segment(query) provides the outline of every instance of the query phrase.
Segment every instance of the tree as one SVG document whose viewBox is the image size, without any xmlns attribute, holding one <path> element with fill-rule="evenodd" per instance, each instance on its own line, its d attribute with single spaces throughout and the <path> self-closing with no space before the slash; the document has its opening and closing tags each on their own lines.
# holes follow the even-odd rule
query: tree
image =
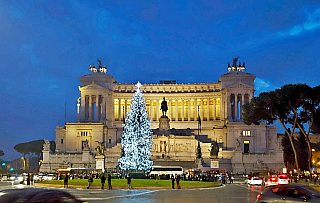
<svg viewBox="0 0 320 203">
<path fill-rule="evenodd" d="M 300 132 L 299 136 L 297 138 L 297 150 L 300 152 L 298 153 L 299 159 L 299 164 L 301 171 L 305 171 L 309 170 L 308 157 L 308 147 L 305 136 L 304 136 L 302 132 Z"/>
<path fill-rule="evenodd" d="M 295 159 L 297 170 L 299 170 L 298 155 L 295 148 L 293 135 L 297 127 L 305 138 L 308 148 L 308 159 L 309 171 L 312 171 L 311 164 L 311 146 L 309 136 L 310 131 L 320 126 L 320 123 L 315 122 L 315 118 L 319 113 L 320 99 L 320 88 L 319 86 L 312 88 L 305 84 L 298 84 L 294 85 L 290 84 L 270 92 L 262 93 L 257 97 L 252 99 L 249 103 L 244 105 L 244 121 L 247 125 L 252 123 L 256 124 L 265 119 L 270 125 L 275 120 L 279 121 L 287 134 L 291 144 Z M 291 130 L 285 126 L 289 124 L 291 125 Z M 304 126 L 308 126 L 306 131 L 304 130 Z"/>
<path fill-rule="evenodd" d="M 130 106 L 130 110 L 127 114 L 127 116 L 123 125 L 124 129 L 121 139 L 121 143 L 123 151 L 123 156 L 118 159 L 120 169 L 125 170 L 136 170 L 149 171 L 152 169 L 153 163 L 150 159 L 151 155 L 152 136 L 153 134 L 150 128 L 151 124 L 151 120 L 147 119 L 148 115 L 146 108 L 146 104 L 142 93 L 140 89 L 141 85 L 140 82 L 138 82 L 136 91 L 133 97 L 132 102 Z"/>
<path fill-rule="evenodd" d="M 292 119 L 289 119 L 289 123 L 293 123 L 293 119 L 294 119 L 297 118 L 297 122 L 296 123 L 301 133 L 305 138 L 308 150 L 307 151 L 308 157 L 307 161 L 308 165 L 308 169 L 311 173 L 312 169 L 312 149 L 310 140 L 309 135 L 312 130 L 312 127 L 319 128 L 319 124 L 314 122 L 320 107 L 320 86 L 312 88 L 305 84 L 298 84 L 294 85 L 286 85 L 282 87 L 284 93 L 288 94 L 288 106 L 292 113 Z"/>
<path fill-rule="evenodd" d="M 282 139 L 283 154 L 285 164 L 287 169 L 293 171 L 295 161 L 294 156 L 293 150 L 287 133 L 285 133 L 284 137 Z"/>
<path fill-rule="evenodd" d="M 1 149 L 0 151 L 0 157 L 5 155 L 4 154 L 4 153 Z"/>
<path fill-rule="evenodd" d="M 248 125 L 252 124 L 258 124 L 262 121 L 267 121 L 267 124 L 272 124 L 276 119 L 281 124 L 287 134 L 294 154 L 295 163 L 299 174 L 299 168 L 298 157 L 296 149 L 294 143 L 294 139 L 293 135 L 296 125 L 297 119 L 293 119 L 294 121 L 293 125 L 291 130 L 284 125 L 289 122 L 290 115 L 290 110 L 286 104 L 287 100 L 284 93 L 279 89 L 274 91 L 261 93 L 258 97 L 254 97 L 251 101 L 243 106 L 243 119 L 244 123 Z"/>
<path fill-rule="evenodd" d="M 32 141 L 24 143 L 20 143 L 14 146 L 14 149 L 20 153 L 24 154 L 23 155 L 23 159 L 26 160 L 27 157 L 31 158 L 35 156 L 40 160 L 42 157 L 42 152 L 43 148 L 44 140 L 34 140 L 36 141 Z M 54 141 L 50 141 L 50 145 L 51 151 L 54 151 L 56 146 Z"/>
</svg>

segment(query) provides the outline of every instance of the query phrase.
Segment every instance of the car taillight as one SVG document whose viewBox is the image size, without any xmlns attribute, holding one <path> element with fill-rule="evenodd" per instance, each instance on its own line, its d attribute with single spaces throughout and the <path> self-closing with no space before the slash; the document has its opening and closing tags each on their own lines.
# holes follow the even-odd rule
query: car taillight
<svg viewBox="0 0 320 203">
<path fill-rule="evenodd" d="M 257 200 L 261 198 L 262 196 L 261 192 L 260 194 L 257 195 Z"/>
</svg>

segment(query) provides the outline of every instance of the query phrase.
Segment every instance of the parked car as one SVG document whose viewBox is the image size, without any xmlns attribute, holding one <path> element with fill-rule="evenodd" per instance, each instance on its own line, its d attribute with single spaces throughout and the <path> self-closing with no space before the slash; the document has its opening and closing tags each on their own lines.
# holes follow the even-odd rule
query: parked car
<svg viewBox="0 0 320 203">
<path fill-rule="evenodd" d="M 320 202 L 320 191 L 312 187 L 304 185 L 292 184 L 288 184 L 290 185 L 280 185 L 272 186 L 268 187 L 265 191 L 257 195 L 256 203 L 260 203 L 285 202 L 295 203 L 306 202 Z"/>
<path fill-rule="evenodd" d="M 0 202 L 2 203 L 23 202 L 63 202 L 78 203 L 82 202 L 69 193 L 65 191 L 60 190 L 48 189 L 41 189 L 27 188 L 25 189 L 12 189 L 4 190 L 0 191 Z"/>
<path fill-rule="evenodd" d="M 258 177 L 250 177 L 252 178 L 248 180 L 248 185 L 263 185 L 263 181 L 262 178 Z"/>
</svg>

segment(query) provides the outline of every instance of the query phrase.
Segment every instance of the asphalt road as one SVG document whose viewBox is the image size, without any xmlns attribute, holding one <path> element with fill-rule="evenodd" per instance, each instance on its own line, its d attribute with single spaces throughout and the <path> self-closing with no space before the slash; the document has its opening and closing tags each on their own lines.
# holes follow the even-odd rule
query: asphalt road
<svg viewBox="0 0 320 203">
<path fill-rule="evenodd" d="M 264 186 L 248 186 L 240 182 L 237 183 L 224 185 L 220 187 L 188 189 L 176 189 L 146 190 L 138 190 L 134 189 L 130 190 L 125 189 L 109 190 L 93 189 L 57 188 L 59 189 L 67 191 L 83 201 L 86 201 L 90 203 L 108 202 L 115 203 L 158 203 L 167 202 L 200 203 L 207 203 L 205 202 L 216 203 L 224 202 L 231 203 L 243 203 L 247 202 L 250 203 L 255 201 L 257 194 L 261 192 L 265 189 Z M 15 185 L 13 186 L 9 183 L 0 182 L 0 189 L 4 189 L 22 187 L 33 187 L 35 186 Z"/>
</svg>

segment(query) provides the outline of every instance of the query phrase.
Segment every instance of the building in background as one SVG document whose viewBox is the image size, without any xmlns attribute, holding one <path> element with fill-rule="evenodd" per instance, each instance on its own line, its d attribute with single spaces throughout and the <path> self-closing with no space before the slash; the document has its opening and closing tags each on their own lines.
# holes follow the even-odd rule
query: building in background
<svg viewBox="0 0 320 203">
<path fill-rule="evenodd" d="M 241 112 L 243 104 L 250 101 L 254 95 L 254 84 L 255 76 L 245 71 L 244 63 L 237 65 L 235 59 L 232 66 L 228 65 L 227 73 L 220 76 L 218 82 L 187 84 L 178 84 L 174 81 L 162 81 L 158 84 L 143 84 L 142 89 L 149 117 L 152 123 L 153 139 L 152 159 L 155 165 L 178 165 L 187 168 L 194 168 L 198 167 L 196 154 L 199 140 L 203 161 L 201 167 L 212 167 L 212 156 L 210 156 L 211 145 L 214 141 L 219 142 L 218 167 L 234 173 L 281 172 L 284 165 L 281 141 L 277 136 L 277 126 L 268 126 L 264 123 L 257 125 L 247 125 L 242 122 Z M 48 151 L 44 151 L 43 161 L 40 171 L 45 172 L 54 171 L 58 168 L 96 168 L 96 149 L 99 143 L 104 142 L 105 166 L 107 170 L 114 170 L 118 164 L 118 159 L 121 155 L 120 138 L 123 130 L 122 125 L 126 114 L 130 109 L 131 100 L 136 89 L 135 85 L 118 83 L 111 75 L 106 74 L 106 66 L 102 67 L 101 60 L 98 67 L 88 66 L 92 72 L 79 78 L 80 82 L 79 90 L 80 94 L 77 105 L 77 121 L 73 123 L 68 122 L 63 126 L 56 126 L 56 150 L 53 154 Z M 168 104 L 167 114 L 169 121 L 168 126 L 164 127 L 158 124 L 163 112 L 159 109 L 164 97 Z M 198 121 L 199 116 L 201 120 L 201 130 Z"/>
</svg>

